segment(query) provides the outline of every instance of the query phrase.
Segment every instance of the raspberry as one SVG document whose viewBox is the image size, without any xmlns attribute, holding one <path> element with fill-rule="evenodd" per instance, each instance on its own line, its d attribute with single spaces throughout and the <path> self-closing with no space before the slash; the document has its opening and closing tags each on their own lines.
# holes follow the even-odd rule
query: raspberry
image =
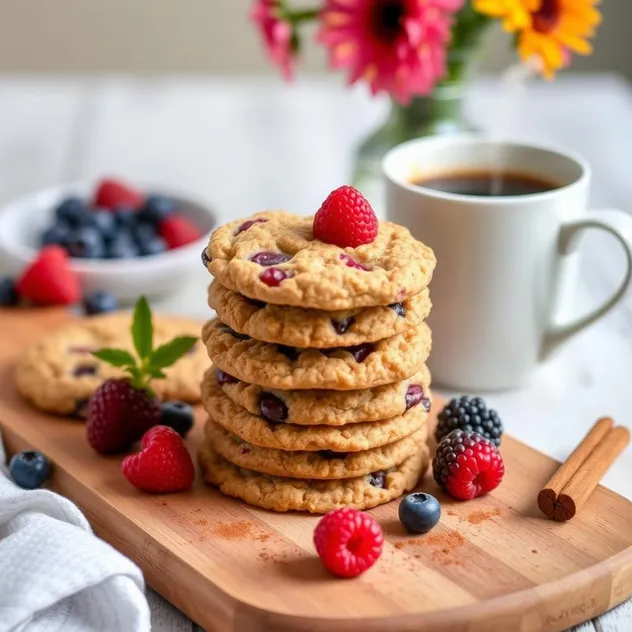
<svg viewBox="0 0 632 632">
<path fill-rule="evenodd" d="M 351 257 L 345 253 L 340 253 L 340 259 L 346 266 L 366 271 L 368 271 L 371 269 L 369 267 L 356 261 Z"/>
<path fill-rule="evenodd" d="M 475 433 L 470 433 L 460 430 L 454 430 L 441 440 L 437 448 L 433 462 L 433 472 L 435 480 L 450 496 L 462 500 L 469 500 L 485 494 L 496 488 L 500 483 L 503 477 L 505 469 L 502 457 L 496 446 L 487 439 Z"/>
<path fill-rule="evenodd" d="M 356 577 L 374 565 L 381 554 L 383 543 L 383 535 L 380 526 L 374 518 L 367 513 L 361 512 L 353 508 L 343 508 L 329 512 L 319 521 L 314 532 L 314 543 L 318 554 L 323 564 L 328 571 L 335 575 L 346 578 Z"/>
<path fill-rule="evenodd" d="M 128 449 L 131 444 L 140 439 L 147 430 L 158 423 L 160 418 L 160 404 L 143 389 L 134 388 L 128 379 L 111 379 L 104 382 L 94 393 L 88 402 L 87 421 L 87 439 L 92 448 L 100 454 L 116 453 Z"/>
<path fill-rule="evenodd" d="M 275 287 L 279 285 L 282 281 L 291 276 L 292 275 L 288 272 L 275 267 L 271 267 L 264 270 L 260 275 L 260 280 L 267 285 L 271 287 Z"/>
<path fill-rule="evenodd" d="M 42 249 L 37 257 L 26 269 L 16 283 L 16 290 L 20 298 L 26 299 L 37 305 L 47 306 L 58 305 L 70 305 L 78 302 L 80 298 L 80 290 L 78 280 L 70 268 L 66 252 L 59 246 L 50 245 Z"/>
<path fill-rule="evenodd" d="M 437 441 L 456 429 L 478 434 L 488 439 L 498 447 L 500 444 L 503 431 L 503 424 L 496 411 L 488 408 L 484 400 L 479 397 L 461 396 L 450 401 L 438 415 L 438 422 L 435 433 Z"/>
<path fill-rule="evenodd" d="M 94 201 L 94 207 L 114 210 L 120 207 L 129 207 L 136 209 L 140 207 L 143 202 L 143 197 L 140 193 L 121 182 L 113 179 L 104 179 L 99 184 L 96 191 Z"/>
<path fill-rule="evenodd" d="M 136 454 L 130 455 L 124 458 L 121 467 L 123 474 L 130 483 L 142 491 L 150 493 L 173 493 L 188 490 L 192 486 L 195 476 L 195 469 L 190 455 L 180 435 L 174 429 L 164 426 L 156 426 L 145 433 L 141 442 L 141 451 Z"/>
<path fill-rule="evenodd" d="M 331 192 L 315 215 L 313 225 L 313 234 L 316 239 L 343 247 L 354 247 L 373 242 L 378 232 L 378 221 L 371 206 L 358 190 L 350 186 L 343 186 Z"/>
<path fill-rule="evenodd" d="M 160 235 L 165 241 L 170 249 L 178 248 L 199 240 L 202 234 L 198 227 L 185 216 L 180 214 L 174 213 L 162 221 L 159 226 L 159 231 Z"/>
</svg>

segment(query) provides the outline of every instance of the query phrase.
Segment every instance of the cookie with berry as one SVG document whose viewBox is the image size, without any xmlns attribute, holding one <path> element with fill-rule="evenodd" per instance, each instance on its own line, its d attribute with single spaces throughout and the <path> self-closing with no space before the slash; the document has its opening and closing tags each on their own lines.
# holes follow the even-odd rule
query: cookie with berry
<svg viewBox="0 0 632 632">
<path fill-rule="evenodd" d="M 341 310 L 400 303 L 421 292 L 430 282 L 436 262 L 432 250 L 414 238 L 406 228 L 389 222 L 379 222 L 367 200 L 353 187 L 342 186 L 331 193 L 313 218 L 277 211 L 261 212 L 248 219 L 235 221 L 222 226 L 213 233 L 202 258 L 204 264 L 222 285 L 249 298 L 269 303 L 322 310 Z"/>
<path fill-rule="evenodd" d="M 320 425 L 335 426 L 384 420 L 400 416 L 410 409 L 418 406 L 429 412 L 431 404 L 431 375 L 427 366 L 423 365 L 421 369 L 413 375 L 403 380 L 369 389 L 338 391 L 318 389 L 310 390 L 284 390 L 267 388 L 240 380 L 228 373 L 217 368 L 211 368 L 205 374 L 201 392 L 209 392 L 218 384 L 225 395 L 236 405 L 254 415 L 298 425 Z"/>
<path fill-rule="evenodd" d="M 368 342 L 373 342 L 400 334 L 424 321 L 430 313 L 431 303 L 427 289 L 403 301 L 392 304 L 336 311 L 318 310 L 284 306 L 252 300 L 221 285 L 217 280 L 209 286 L 208 305 L 215 310 L 221 320 L 233 330 L 261 341 L 303 348 L 330 348 L 344 346 L 353 346 Z"/>
<path fill-rule="evenodd" d="M 290 451 L 307 451 L 330 450 L 341 452 L 357 452 L 390 444 L 413 433 L 426 426 L 429 412 L 422 406 L 411 407 L 400 416 L 373 422 L 356 423 L 345 426 L 307 425 L 295 425 L 287 422 L 282 408 L 269 408 L 265 409 L 266 417 L 254 415 L 237 405 L 223 393 L 218 384 L 204 382 L 202 396 L 203 403 L 210 417 L 229 432 L 242 440 L 261 447 Z"/>
<path fill-rule="evenodd" d="M 125 312 L 115 312 L 83 319 L 45 335 L 30 346 L 20 360 L 16 368 L 16 382 L 19 392 L 38 409 L 57 414 L 85 417 L 87 401 L 106 380 L 125 377 L 124 367 L 116 367 L 92 354 L 103 347 L 116 347 L 131 353 L 135 350 L 130 332 L 131 316 Z M 163 369 L 164 376 L 152 380 L 152 388 L 160 400 L 174 400 L 195 403 L 200 401 L 200 382 L 205 371 L 210 365 L 204 346 L 198 340 L 176 364 Z M 157 346 L 162 345 L 174 338 L 182 336 L 197 338 L 200 332 L 200 323 L 194 320 L 160 315 L 153 315 L 153 340 Z"/>
<path fill-rule="evenodd" d="M 386 503 L 414 488 L 428 466 L 429 460 L 428 450 L 424 448 L 398 465 L 385 471 L 377 471 L 360 477 L 336 480 L 295 479 L 268 475 L 238 467 L 217 454 L 208 444 L 204 444 L 197 455 L 204 475 L 205 482 L 220 489 L 224 494 L 242 499 L 249 504 L 278 512 L 299 511 L 321 514 L 343 507 L 354 507 L 358 509 L 366 509 Z"/>
<path fill-rule="evenodd" d="M 209 421 L 205 428 L 206 440 L 214 451 L 232 463 L 244 468 L 267 474 L 286 477 L 324 480 L 353 478 L 381 470 L 388 470 L 425 448 L 428 434 L 427 428 L 423 426 L 408 436 L 389 444 L 357 452 L 343 452 L 326 449 L 311 451 L 296 450 L 292 451 L 261 447 L 246 441 L 228 431 L 219 424 Z"/>
<path fill-rule="evenodd" d="M 370 343 L 363 343 L 355 346 L 320 349 L 305 349 L 262 342 L 233 330 L 218 319 L 205 323 L 202 332 L 202 340 L 212 361 L 218 368 L 239 379 L 266 387 L 282 389 L 316 389 L 349 390 L 370 388 L 406 379 L 420 370 L 429 356 L 431 345 L 431 331 L 424 322 L 392 337 Z"/>
</svg>

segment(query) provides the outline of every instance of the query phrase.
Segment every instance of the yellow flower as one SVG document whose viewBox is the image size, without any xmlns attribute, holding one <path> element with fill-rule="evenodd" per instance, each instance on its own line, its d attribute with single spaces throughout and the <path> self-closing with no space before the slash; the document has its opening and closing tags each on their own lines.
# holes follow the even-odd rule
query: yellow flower
<svg viewBox="0 0 632 632">
<path fill-rule="evenodd" d="M 501 19 L 505 30 L 518 33 L 518 53 L 524 61 L 531 61 L 534 57 L 539 61 L 544 75 L 548 78 L 553 77 L 556 71 L 568 64 L 571 52 L 584 55 L 592 54 L 592 47 L 588 39 L 594 35 L 596 29 L 602 18 L 596 6 L 600 0 L 474 0 L 474 9 L 491 17 Z"/>
<path fill-rule="evenodd" d="M 530 26 L 531 22 L 531 13 L 535 12 L 539 8 L 540 0 L 474 0 L 474 6 L 475 10 L 494 18 L 502 19 L 505 31 L 513 32 Z"/>
</svg>

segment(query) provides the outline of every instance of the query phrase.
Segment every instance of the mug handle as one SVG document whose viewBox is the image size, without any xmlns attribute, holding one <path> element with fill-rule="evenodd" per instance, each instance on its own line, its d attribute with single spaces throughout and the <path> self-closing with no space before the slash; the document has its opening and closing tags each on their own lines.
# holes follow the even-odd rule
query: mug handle
<svg viewBox="0 0 632 632">
<path fill-rule="evenodd" d="M 541 351 L 541 359 L 545 359 L 564 342 L 577 333 L 597 321 L 621 301 L 632 282 L 632 217 L 621 210 L 607 209 L 592 211 L 587 219 L 566 223 L 561 230 L 558 243 L 559 253 L 562 257 L 569 255 L 575 251 L 581 233 L 587 229 L 598 229 L 603 230 L 615 237 L 623 247 L 626 258 L 626 269 L 625 276 L 614 294 L 601 305 L 586 315 L 566 324 L 551 326 L 544 338 Z"/>
</svg>

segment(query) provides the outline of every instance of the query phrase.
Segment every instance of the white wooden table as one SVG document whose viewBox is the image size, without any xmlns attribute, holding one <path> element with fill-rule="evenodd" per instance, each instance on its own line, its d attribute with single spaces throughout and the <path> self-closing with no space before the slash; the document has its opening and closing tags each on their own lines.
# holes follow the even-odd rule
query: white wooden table
<svg viewBox="0 0 632 632">
<path fill-rule="evenodd" d="M 214 205 L 223 221 L 266 208 L 283 208 L 302 213 L 313 213 L 329 191 L 349 179 L 352 147 L 385 116 L 386 103 L 369 99 L 360 91 L 348 91 L 330 79 L 304 81 L 289 88 L 272 80 L 192 78 L 165 79 L 0 77 L 0 202 L 39 187 L 109 174 L 186 190 Z M 534 378 L 530 387 L 520 392 L 488 395 L 488 400 L 499 410 L 511 434 L 558 459 L 564 459 L 591 422 L 606 413 L 623 423 L 632 424 L 632 296 L 617 311 L 572 342 Z M 563 77 L 556 84 L 531 86 L 508 127 L 513 138 L 559 143 L 585 154 L 594 168 L 593 204 L 599 207 L 617 207 L 632 212 L 632 88 L 616 76 Z M 614 288 L 622 271 L 623 255 L 604 237 L 590 235 L 584 242 L 585 254 L 578 303 L 580 308 L 592 305 Z M 207 275 L 202 267 L 186 286 L 157 305 L 166 310 L 203 317 L 209 315 L 206 298 Z M 490 80 L 473 85 L 467 104 L 471 119 L 485 129 L 496 120 L 498 85 Z M 154 631 L 192 632 L 192 623 L 156 594 L 149 590 Z M 625 605 L 576 629 L 601 632 L 632 632 L 632 607 Z M 632 499 L 632 454 L 629 449 L 609 471 L 603 483 Z"/>
</svg>

